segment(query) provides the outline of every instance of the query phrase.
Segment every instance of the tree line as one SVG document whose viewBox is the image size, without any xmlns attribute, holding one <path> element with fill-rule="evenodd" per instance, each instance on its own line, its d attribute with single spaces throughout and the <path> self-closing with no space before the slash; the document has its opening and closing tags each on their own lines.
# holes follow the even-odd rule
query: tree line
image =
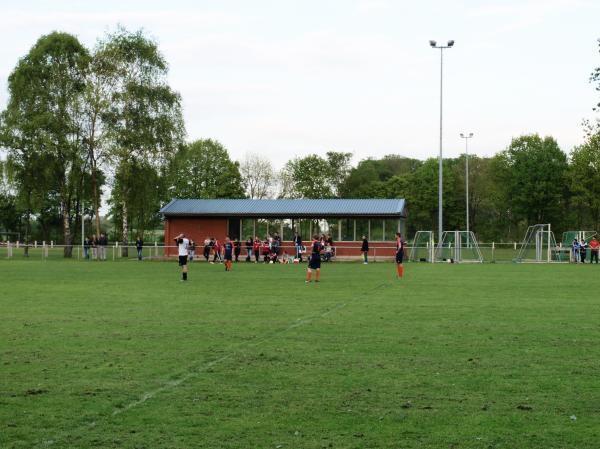
<svg viewBox="0 0 600 449">
<path fill-rule="evenodd" d="M 9 101 L 0 115 L 0 145 L 7 155 L 0 168 L 0 239 L 57 241 L 65 245 L 64 254 L 70 258 L 73 246 L 81 237 L 81 218 L 93 217 L 91 234 L 111 229 L 111 238 L 125 245 L 137 235 L 162 227 L 159 208 L 173 198 L 406 198 L 409 212 L 408 227 L 409 235 L 418 230 L 437 230 L 437 159 L 420 160 L 396 155 L 362 160 L 352 167 L 352 153 L 334 151 L 293 158 L 276 172 L 269 160 L 259 154 L 248 154 L 240 161 L 233 161 L 224 145 L 210 138 L 187 142 L 181 107 L 181 96 L 167 84 L 168 65 L 155 42 L 143 33 L 120 28 L 106 35 L 90 50 L 68 33 L 54 32 L 41 37 L 26 55 L 18 61 L 8 80 Z M 481 240 L 512 240 L 520 238 L 528 224 L 552 223 L 554 230 L 600 230 L 600 127 L 597 122 L 585 122 L 585 141 L 566 154 L 552 137 L 530 134 L 511 139 L 506 148 L 492 157 L 469 156 L 469 212 L 471 228 Z M 465 229 L 465 156 L 444 159 L 444 223 L 447 230 Z M 600 67 L 589 77 L 600 91 Z M 102 223 L 100 209 L 104 199 L 109 212 Z"/>
</svg>

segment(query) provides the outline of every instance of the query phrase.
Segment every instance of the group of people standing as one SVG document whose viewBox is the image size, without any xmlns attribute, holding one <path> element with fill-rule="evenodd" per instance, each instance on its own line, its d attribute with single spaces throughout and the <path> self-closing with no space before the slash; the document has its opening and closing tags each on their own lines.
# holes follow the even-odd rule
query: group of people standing
<svg viewBox="0 0 600 449">
<path fill-rule="evenodd" d="M 581 241 L 574 239 L 571 246 L 572 257 L 573 263 L 585 263 L 587 254 L 588 247 L 590 250 L 590 263 L 594 262 L 598 263 L 598 256 L 600 244 L 595 234 L 588 244 L 583 238 Z"/>
<path fill-rule="evenodd" d="M 232 254 L 234 262 L 238 262 L 244 247 L 245 249 L 245 261 L 257 263 L 261 261 L 265 263 L 288 263 L 296 259 L 301 263 L 307 250 L 303 245 L 302 240 L 299 234 L 295 233 L 293 241 L 295 251 L 294 255 L 289 254 L 286 250 L 282 248 L 282 240 L 278 233 L 266 235 L 263 240 L 259 236 L 249 237 L 243 242 L 236 238 L 228 240 L 232 247 Z M 224 262 L 226 249 L 225 244 L 213 237 L 206 237 L 204 244 L 203 254 L 206 261 L 211 263 Z M 333 257 L 335 252 L 333 240 L 329 234 L 323 234 L 318 239 L 322 246 L 322 250 L 323 260 L 328 261 Z M 194 243 L 190 239 L 190 246 L 193 247 Z"/>
<path fill-rule="evenodd" d="M 106 261 L 106 248 L 108 245 L 108 238 L 104 233 L 100 233 L 100 235 L 93 234 L 91 239 L 86 236 L 83 243 L 84 258 L 88 260 L 90 259 L 95 260 Z"/>
<path fill-rule="evenodd" d="M 232 240 L 227 236 L 221 246 L 216 238 L 206 237 L 204 244 L 204 256 L 207 261 L 213 256 L 213 264 L 218 258 L 224 261 L 225 271 L 231 271 L 234 258 L 238 262 L 242 245 L 238 238 Z M 320 272 L 322 260 L 329 260 L 324 257 L 326 246 L 333 247 L 332 237 L 323 233 L 320 238 L 316 233 L 312 238 L 309 252 L 306 283 L 311 283 L 315 272 L 315 282 L 320 282 Z M 253 238 L 249 237 L 246 242 L 247 261 L 251 261 L 254 254 L 257 263 L 262 254 L 265 262 L 273 262 L 273 255 L 277 261 L 277 255 L 281 247 L 281 240 L 277 233 L 272 236 L 269 236 L 262 241 L 257 237 Z M 179 264 L 182 271 L 182 281 L 188 281 L 188 259 L 190 255 L 190 249 L 193 242 L 182 233 L 174 238 L 178 248 Z M 400 231 L 396 235 L 396 251 L 395 258 L 397 269 L 397 275 L 400 279 L 404 277 L 403 257 L 406 244 L 402 237 Z M 294 237 L 294 243 L 296 250 L 297 261 L 299 262 L 306 251 L 302 243 L 300 236 L 296 233 Z M 368 252 L 368 241 L 364 236 L 361 251 Z M 288 259 L 284 257 L 285 263 L 286 263 Z M 287 255 L 284 250 L 283 255 Z M 367 246 L 365 250 L 365 241 Z"/>
</svg>

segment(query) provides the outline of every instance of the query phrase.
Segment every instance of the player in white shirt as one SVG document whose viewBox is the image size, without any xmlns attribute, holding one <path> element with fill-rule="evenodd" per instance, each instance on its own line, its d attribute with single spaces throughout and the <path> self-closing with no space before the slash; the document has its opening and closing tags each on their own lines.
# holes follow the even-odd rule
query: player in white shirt
<svg viewBox="0 0 600 449">
<path fill-rule="evenodd" d="M 182 270 L 182 281 L 187 281 L 188 268 L 187 264 L 188 254 L 189 240 L 183 232 L 176 237 L 174 239 L 178 246 L 179 264 Z"/>
</svg>

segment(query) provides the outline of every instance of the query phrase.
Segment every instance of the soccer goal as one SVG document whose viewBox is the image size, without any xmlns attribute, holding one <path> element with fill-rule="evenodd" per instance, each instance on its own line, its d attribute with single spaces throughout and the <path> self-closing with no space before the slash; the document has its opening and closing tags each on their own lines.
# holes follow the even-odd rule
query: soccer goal
<svg viewBox="0 0 600 449">
<path fill-rule="evenodd" d="M 433 231 L 418 231 L 415 235 L 411 248 L 409 260 L 415 262 L 434 262 L 434 250 Z"/>
<path fill-rule="evenodd" d="M 442 241 L 437 247 L 435 253 L 435 260 L 442 262 L 465 263 L 471 262 L 478 263 L 483 263 L 483 257 L 475 235 L 472 231 L 444 231 L 442 235 Z"/>
<path fill-rule="evenodd" d="M 554 234 L 551 229 L 551 224 L 538 224 L 529 226 L 522 244 L 515 262 L 544 263 L 568 261 L 568 255 L 566 258 L 562 253 L 561 248 L 557 245 Z"/>
</svg>

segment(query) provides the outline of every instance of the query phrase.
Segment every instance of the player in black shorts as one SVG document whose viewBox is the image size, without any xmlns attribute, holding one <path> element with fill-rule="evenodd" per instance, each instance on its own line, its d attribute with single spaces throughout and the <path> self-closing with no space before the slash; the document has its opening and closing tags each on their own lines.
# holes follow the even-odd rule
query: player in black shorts
<svg viewBox="0 0 600 449">
<path fill-rule="evenodd" d="M 315 282 L 319 282 L 320 280 L 321 252 L 323 247 L 319 240 L 317 235 L 315 234 L 312 241 L 311 246 L 311 254 L 309 259 L 308 268 L 307 278 L 306 283 L 310 283 L 312 280 L 312 270 L 316 270 Z"/>
<path fill-rule="evenodd" d="M 223 246 L 224 250 L 224 259 L 225 271 L 231 271 L 232 265 L 234 246 L 232 242 L 229 237 L 226 237 L 225 242 Z"/>
<path fill-rule="evenodd" d="M 174 239 L 178 246 L 179 265 L 182 271 L 182 281 L 187 281 L 188 270 L 187 261 L 188 257 L 188 253 L 189 239 L 184 236 L 186 235 L 182 233 L 175 237 Z"/>
<path fill-rule="evenodd" d="M 396 232 L 396 254 L 397 274 L 399 278 L 403 278 L 404 274 L 403 260 L 404 254 L 405 241 L 403 240 L 400 232 Z"/>
</svg>

